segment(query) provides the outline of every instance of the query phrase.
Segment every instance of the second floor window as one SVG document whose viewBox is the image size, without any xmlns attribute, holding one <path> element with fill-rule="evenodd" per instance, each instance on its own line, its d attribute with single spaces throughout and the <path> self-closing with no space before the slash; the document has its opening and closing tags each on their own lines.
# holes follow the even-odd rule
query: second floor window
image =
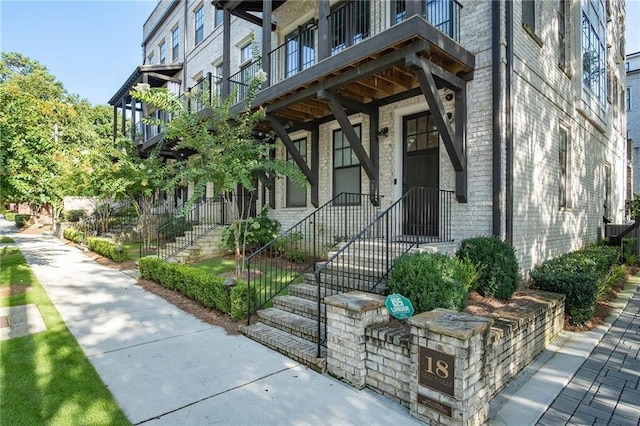
<svg viewBox="0 0 640 426">
<path fill-rule="evenodd" d="M 195 13 L 195 45 L 199 44 L 204 38 L 204 21 L 203 17 L 204 11 L 204 6 L 200 6 Z"/>
<path fill-rule="evenodd" d="M 528 27 L 531 31 L 535 32 L 536 28 L 535 15 L 535 0 L 522 0 L 522 23 Z"/>
<path fill-rule="evenodd" d="M 160 56 L 159 54 L 160 64 L 164 64 L 166 61 L 166 43 L 163 41 L 159 46 L 159 47 Z"/>
<path fill-rule="evenodd" d="M 172 32 L 172 61 L 177 61 L 179 56 L 179 27 L 176 27 Z"/>
<path fill-rule="evenodd" d="M 250 44 L 243 46 L 240 50 L 240 64 L 242 65 L 252 60 L 252 49 Z"/>
<path fill-rule="evenodd" d="M 406 14 L 406 0 L 393 0 L 390 5 L 391 11 L 391 25 L 404 21 Z"/>
<path fill-rule="evenodd" d="M 626 89 L 626 93 L 625 100 L 627 112 L 628 111 L 632 110 L 632 108 L 631 88 L 627 87 Z"/>
<path fill-rule="evenodd" d="M 604 108 L 606 104 L 606 53 L 605 12 L 604 0 L 588 0 L 583 4 L 582 17 L 582 77 L 584 100 L 589 105 L 593 99 L 602 111 L 598 111 L 599 115 L 604 115 Z"/>
<path fill-rule="evenodd" d="M 569 161 L 568 160 L 568 138 L 567 131 L 561 127 L 559 130 L 559 208 L 568 208 L 567 197 L 569 177 L 568 168 Z"/>
<path fill-rule="evenodd" d="M 216 27 L 220 26 L 223 22 L 224 16 L 224 11 L 221 9 L 217 9 L 216 7 L 214 17 L 214 26 Z"/>
<path fill-rule="evenodd" d="M 154 54 L 155 53 L 151 52 L 148 57 L 148 61 L 147 61 L 149 65 L 153 65 L 155 60 L 154 55 Z"/>
<path fill-rule="evenodd" d="M 566 65 L 566 26 L 567 6 L 567 2 L 564 0 L 558 0 L 558 39 L 559 61 L 560 66 L 565 67 Z"/>
</svg>

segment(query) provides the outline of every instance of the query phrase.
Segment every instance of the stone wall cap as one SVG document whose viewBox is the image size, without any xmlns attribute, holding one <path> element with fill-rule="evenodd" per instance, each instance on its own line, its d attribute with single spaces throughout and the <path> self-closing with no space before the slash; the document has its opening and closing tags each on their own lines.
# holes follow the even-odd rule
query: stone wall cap
<svg viewBox="0 0 640 426">
<path fill-rule="evenodd" d="M 447 309 L 437 308 L 431 311 L 422 313 L 412 317 L 408 321 L 409 325 L 419 328 L 425 329 L 445 335 L 464 340 L 468 339 L 474 335 L 482 333 L 488 330 L 493 323 L 493 319 Z"/>
<path fill-rule="evenodd" d="M 351 291 L 353 292 L 339 294 L 325 297 L 324 302 L 326 305 L 338 307 L 360 312 L 375 309 L 385 305 L 385 297 L 380 295 L 358 291 Z"/>
</svg>

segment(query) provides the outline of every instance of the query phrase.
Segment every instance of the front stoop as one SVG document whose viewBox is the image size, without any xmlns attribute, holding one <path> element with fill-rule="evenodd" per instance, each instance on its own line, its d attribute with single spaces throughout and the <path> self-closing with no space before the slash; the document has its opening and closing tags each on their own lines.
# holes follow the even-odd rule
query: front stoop
<svg viewBox="0 0 640 426">
<path fill-rule="evenodd" d="M 195 262 L 213 257 L 219 255 L 221 252 L 219 247 L 224 227 L 218 226 L 210 229 L 204 228 L 201 224 L 191 230 L 184 236 L 176 238 L 176 242 L 167 244 L 168 247 L 177 252 L 169 257 L 168 261 L 182 264 Z M 196 239 L 192 245 L 188 245 L 189 238 Z"/>
<path fill-rule="evenodd" d="M 317 345 L 305 339 L 293 335 L 274 327 L 259 322 L 254 324 L 240 326 L 239 330 L 248 337 L 301 363 L 320 373 L 326 372 L 326 348 L 322 346 L 321 353 L 321 357 L 317 358 Z"/>
</svg>

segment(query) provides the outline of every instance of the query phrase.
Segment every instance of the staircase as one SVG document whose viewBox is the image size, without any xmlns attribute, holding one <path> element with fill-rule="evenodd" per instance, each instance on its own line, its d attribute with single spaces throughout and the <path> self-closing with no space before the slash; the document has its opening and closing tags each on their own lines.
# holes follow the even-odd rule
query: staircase
<svg viewBox="0 0 640 426">
<path fill-rule="evenodd" d="M 176 237 L 174 242 L 165 244 L 165 251 L 172 254 L 167 257 L 167 262 L 180 263 L 192 263 L 215 256 L 221 255 L 220 244 L 224 226 L 207 224 L 205 225 L 195 225 L 188 231 L 186 231 L 184 235 Z"/>
<path fill-rule="evenodd" d="M 331 265 L 318 274 L 320 279 L 320 288 L 316 283 L 316 273 L 304 273 L 303 283 L 289 285 L 289 295 L 274 297 L 272 307 L 256 311 L 257 323 L 241 326 L 240 331 L 249 337 L 319 372 L 326 372 L 326 350 L 323 333 L 325 329 L 326 307 L 322 300 L 327 296 L 354 290 L 386 294 L 386 277 L 387 265 L 392 265 L 394 259 L 407 251 L 402 243 L 390 243 L 388 255 L 381 255 L 379 249 L 384 243 L 380 241 L 363 241 L 354 243 L 341 253 L 342 246 L 328 254 L 328 259 L 337 254 Z M 452 243 L 441 243 L 413 247 L 408 252 L 454 252 L 457 246 Z M 318 357 L 318 341 L 321 341 L 320 352 Z M 319 262 L 316 267 L 320 268 L 325 262 Z M 318 305 L 319 294 L 322 301 Z"/>
<path fill-rule="evenodd" d="M 379 215 L 348 241 L 333 246 L 322 258 L 327 260 L 317 261 L 313 265 L 314 272 L 302 273 L 303 283 L 288 285 L 288 294 L 262 299 L 267 302 L 272 300 L 274 306 L 256 311 L 256 323 L 239 327 L 240 331 L 249 337 L 319 372 L 326 372 L 326 307 L 323 301 L 326 296 L 355 290 L 386 294 L 386 281 L 396 257 L 408 252 L 437 252 L 453 254 L 458 246 L 449 237 L 449 222 L 443 223 L 441 218 L 450 216 L 446 211 L 439 214 L 442 229 L 439 237 L 419 237 L 402 235 L 402 226 L 397 225 L 396 217 L 403 204 L 424 196 L 425 188 L 416 188 Z M 452 196 L 449 191 L 427 190 L 442 193 L 446 196 Z M 251 288 L 253 282 L 250 272 L 248 281 Z M 278 287 L 274 294 L 281 292 L 284 287 Z M 264 276 L 259 284 L 265 286 Z M 254 283 L 254 288 L 261 287 Z"/>
</svg>

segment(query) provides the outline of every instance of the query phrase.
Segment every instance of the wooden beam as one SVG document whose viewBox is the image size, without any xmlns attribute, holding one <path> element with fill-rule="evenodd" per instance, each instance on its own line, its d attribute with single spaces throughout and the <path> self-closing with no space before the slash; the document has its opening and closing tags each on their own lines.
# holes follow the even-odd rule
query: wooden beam
<svg viewBox="0 0 640 426">
<path fill-rule="evenodd" d="M 333 96 L 340 104 L 348 109 L 353 110 L 364 113 L 370 116 L 376 112 L 376 108 L 371 105 L 365 104 L 355 100 L 347 98 L 336 93 L 332 93 Z"/>
<path fill-rule="evenodd" d="M 262 84 L 262 88 L 269 86 L 269 82 L 272 78 L 270 61 L 271 57 L 269 53 L 271 49 L 271 40 L 272 28 L 268 25 L 262 25 L 262 49 L 261 66 L 263 70 L 268 76 L 266 81 Z M 272 0 L 263 0 L 263 12 L 262 16 L 265 22 L 271 23 L 272 17 Z"/>
<path fill-rule="evenodd" d="M 318 0 L 318 32 L 317 30 L 318 38 L 318 63 L 324 59 L 329 57 L 329 43 L 329 30 L 328 17 L 330 13 L 330 5 L 329 0 Z"/>
<path fill-rule="evenodd" d="M 256 99 L 262 96 L 270 96 L 267 92 L 277 89 L 282 89 L 277 92 L 288 94 L 267 106 L 268 111 L 276 111 L 287 106 L 315 96 L 318 91 L 332 89 L 373 74 L 387 67 L 402 63 L 408 54 L 424 51 L 428 49 L 427 44 L 422 41 L 417 41 L 412 43 L 404 48 L 385 55 L 374 61 L 369 62 L 355 68 L 350 69 L 326 80 L 322 81 L 317 84 L 294 93 L 290 93 L 283 87 L 277 88 L 285 83 L 291 84 L 290 80 L 294 79 L 305 72 L 306 70 L 274 86 L 269 87 L 256 95 Z M 241 112 L 242 105 L 237 105 L 231 110 Z M 326 59 L 329 61 L 332 57 Z M 358 45 L 352 47 L 358 47 Z"/>
<path fill-rule="evenodd" d="M 379 124 L 379 112 L 376 107 L 373 112 L 369 116 L 369 129 L 370 151 L 369 155 L 375 170 L 379 170 L 379 138 L 378 134 Z M 376 179 L 370 179 L 370 185 L 369 189 L 370 197 L 370 201 L 373 205 L 378 206 L 380 205 L 379 189 L 379 178 L 377 173 L 376 175 Z"/>
<path fill-rule="evenodd" d="M 467 113 L 467 94 L 466 87 L 465 87 L 455 93 L 455 108 L 454 112 L 455 128 L 455 133 L 458 145 L 459 145 L 462 152 L 463 170 L 461 171 L 456 171 L 456 181 L 455 194 L 459 203 L 467 203 L 467 183 L 468 179 L 467 164 L 467 150 L 466 135 Z"/>
<path fill-rule="evenodd" d="M 311 170 L 302 156 L 293 143 L 289 135 L 283 125 L 273 116 L 267 116 L 267 118 L 270 122 L 276 134 L 280 139 L 295 162 L 306 177 L 308 182 L 313 186 L 317 182 Z"/>
<path fill-rule="evenodd" d="M 182 80 L 178 78 L 167 76 L 163 74 L 155 72 L 147 72 L 143 73 L 143 80 L 146 75 L 147 79 L 147 83 L 148 81 L 148 77 L 152 77 L 163 81 L 167 81 L 179 83 L 182 83 Z"/>
<path fill-rule="evenodd" d="M 231 15 L 230 10 L 225 7 L 223 14 L 223 61 L 222 66 L 223 70 L 221 92 L 221 98 L 227 98 L 230 93 L 230 62 L 231 54 L 230 56 L 231 37 L 230 33 L 231 19 L 230 20 Z"/>
<path fill-rule="evenodd" d="M 318 96 L 320 99 L 327 100 L 334 116 L 340 127 L 349 141 L 352 149 L 360 161 L 362 167 L 370 180 L 374 181 L 377 180 L 377 171 L 374 165 L 363 146 L 361 140 L 356 133 L 336 95 L 326 90 L 322 90 L 318 92 Z"/>
<path fill-rule="evenodd" d="M 440 86 L 448 88 L 455 91 L 460 90 L 466 86 L 466 81 L 459 77 L 445 70 L 441 67 L 415 54 L 408 56 L 405 61 L 405 64 L 410 67 L 418 67 L 433 75 L 433 77 Z"/>
<path fill-rule="evenodd" d="M 450 123 L 439 95 L 437 86 L 429 67 L 422 66 L 425 61 L 420 58 L 416 60 L 408 58 L 407 62 L 412 64 L 422 90 L 448 154 L 453 167 L 455 171 L 464 171 L 464 156 L 454 131 Z"/>
</svg>

